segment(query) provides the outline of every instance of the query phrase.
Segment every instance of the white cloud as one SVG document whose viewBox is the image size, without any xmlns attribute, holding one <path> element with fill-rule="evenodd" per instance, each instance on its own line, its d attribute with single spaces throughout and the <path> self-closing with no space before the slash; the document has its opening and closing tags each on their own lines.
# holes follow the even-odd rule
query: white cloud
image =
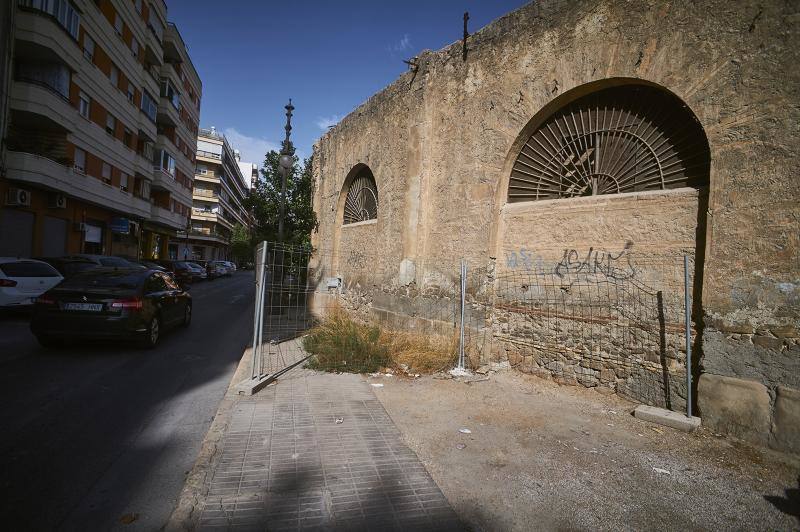
<svg viewBox="0 0 800 532">
<path fill-rule="evenodd" d="M 266 153 L 271 150 L 281 151 L 280 143 L 274 142 L 262 137 L 252 137 L 241 133 L 234 128 L 230 127 L 223 131 L 232 148 L 240 151 L 242 161 L 255 163 L 260 168 L 263 164 Z"/>
<path fill-rule="evenodd" d="M 412 45 L 409 34 L 405 34 L 400 40 L 389 47 L 390 52 L 403 52 L 410 49 Z"/>
<path fill-rule="evenodd" d="M 336 125 L 343 117 L 339 115 L 333 115 L 329 117 L 319 117 L 316 122 L 316 124 L 322 131 L 326 131 L 332 126 Z"/>
</svg>

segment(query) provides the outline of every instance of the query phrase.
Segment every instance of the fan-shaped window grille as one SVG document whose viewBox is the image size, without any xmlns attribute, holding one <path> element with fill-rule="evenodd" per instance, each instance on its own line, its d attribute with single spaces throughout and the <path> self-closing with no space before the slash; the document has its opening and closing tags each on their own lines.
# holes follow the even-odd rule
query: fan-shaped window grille
<svg viewBox="0 0 800 532">
<path fill-rule="evenodd" d="M 354 178 L 347 192 L 344 208 L 344 215 L 343 224 L 349 224 L 370 220 L 377 218 L 378 198 L 377 188 L 374 179 L 368 171 Z"/>
<path fill-rule="evenodd" d="M 677 97 L 655 87 L 634 85 L 607 88 L 582 97 L 565 106 L 546 119 L 526 142 L 513 166 L 508 193 L 508 202 L 518 202 L 683 187 L 699 187 L 708 183 L 710 154 L 706 138 L 696 117 Z"/>
</svg>

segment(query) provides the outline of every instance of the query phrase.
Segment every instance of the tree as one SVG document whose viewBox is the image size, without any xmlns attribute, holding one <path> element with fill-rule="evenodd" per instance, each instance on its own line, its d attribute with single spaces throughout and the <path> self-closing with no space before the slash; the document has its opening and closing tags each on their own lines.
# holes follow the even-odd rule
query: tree
<svg viewBox="0 0 800 532">
<path fill-rule="evenodd" d="M 313 210 L 313 189 L 312 158 L 305 159 L 301 170 L 298 157 L 293 155 L 293 164 L 287 176 L 286 199 L 286 211 L 284 221 L 284 242 L 288 244 L 310 245 L 311 232 L 317 227 L 316 215 Z M 281 175 L 279 171 L 279 162 L 280 154 L 274 150 L 266 153 L 260 179 L 246 201 L 247 206 L 252 212 L 255 219 L 253 239 L 257 242 L 264 240 L 277 242 L 281 192 Z"/>
<path fill-rule="evenodd" d="M 237 263 L 242 264 L 252 261 L 253 255 L 253 244 L 250 233 L 248 231 L 243 225 L 237 224 L 233 229 L 231 237 L 231 253 L 234 259 Z"/>
</svg>

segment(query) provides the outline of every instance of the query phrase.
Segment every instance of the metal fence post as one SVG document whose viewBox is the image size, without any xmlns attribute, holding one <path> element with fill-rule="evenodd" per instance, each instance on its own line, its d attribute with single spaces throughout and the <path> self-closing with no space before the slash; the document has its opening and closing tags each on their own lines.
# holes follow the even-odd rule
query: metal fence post
<svg viewBox="0 0 800 532">
<path fill-rule="evenodd" d="M 689 279 L 689 265 L 688 256 L 684 254 L 684 281 L 685 325 L 686 347 L 686 364 L 687 386 L 687 416 L 692 417 L 692 376 L 691 353 L 691 301 Z"/>
<path fill-rule="evenodd" d="M 465 328 L 464 324 L 465 318 L 465 306 L 466 284 L 466 275 L 467 269 L 466 262 L 462 259 L 461 263 L 460 278 L 460 327 L 459 348 L 458 369 L 465 370 L 465 349 L 464 345 L 465 335 Z"/>
<path fill-rule="evenodd" d="M 256 251 L 256 265 L 255 269 L 256 279 L 255 307 L 254 320 L 251 378 L 256 379 L 256 369 L 261 349 L 262 332 L 263 324 L 263 305 L 264 283 L 264 273 L 266 266 L 266 253 L 267 247 L 266 242 L 262 242 L 258 247 Z"/>
</svg>

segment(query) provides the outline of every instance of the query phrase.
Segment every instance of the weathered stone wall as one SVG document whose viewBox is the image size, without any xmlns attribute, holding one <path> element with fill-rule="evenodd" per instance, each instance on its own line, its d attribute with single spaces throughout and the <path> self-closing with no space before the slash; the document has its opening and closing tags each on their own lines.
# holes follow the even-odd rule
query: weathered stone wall
<svg viewBox="0 0 800 532">
<path fill-rule="evenodd" d="M 321 220 L 316 245 L 340 245 L 339 257 L 360 242 L 340 239 L 341 219 L 336 217 L 344 180 L 356 163 L 368 164 L 376 179 L 380 203 L 375 235 L 388 272 L 396 284 L 420 283 L 419 272 L 466 256 L 472 269 L 504 265 L 506 251 L 525 249 L 558 257 L 564 250 L 593 248 L 615 255 L 630 239 L 633 251 L 664 258 L 697 253 L 702 283 L 702 308 L 695 313 L 702 351 L 699 407 L 712 429 L 785 449 L 800 447 L 785 424 L 800 412 L 795 390 L 800 386 L 797 332 L 800 327 L 800 182 L 795 173 L 800 150 L 800 72 L 796 67 L 800 58 L 799 17 L 796 3 L 716 0 L 690 1 L 540 0 L 509 14 L 470 36 L 467 60 L 462 62 L 460 42 L 441 51 L 420 53 L 417 71 L 404 74 L 341 121 L 315 145 L 316 208 Z M 511 166 L 521 147 L 543 116 L 586 93 L 609 85 L 634 82 L 653 84 L 669 90 L 689 106 L 705 130 L 712 155 L 707 205 L 690 201 L 679 192 L 638 198 L 638 206 L 623 210 L 624 198 L 592 198 L 584 203 L 558 199 L 549 213 L 545 207 L 508 205 L 505 200 Z M 750 394 L 748 402 L 728 401 L 724 395 Z M 768 419 L 754 424 L 753 407 Z M 698 229 L 701 239 L 693 245 L 692 232 Z"/>
</svg>

